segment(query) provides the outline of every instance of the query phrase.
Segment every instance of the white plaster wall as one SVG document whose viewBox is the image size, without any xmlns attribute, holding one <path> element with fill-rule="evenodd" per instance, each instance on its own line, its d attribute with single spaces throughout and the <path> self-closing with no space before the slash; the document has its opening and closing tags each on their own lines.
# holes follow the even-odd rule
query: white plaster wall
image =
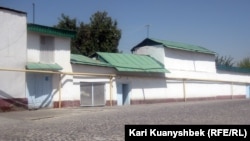
<svg viewBox="0 0 250 141">
<path fill-rule="evenodd" d="M 171 80 L 167 79 L 167 86 L 166 90 L 167 96 L 166 98 L 178 98 L 176 99 L 184 98 L 184 94 L 183 89 L 184 91 L 183 86 L 183 82 L 178 80 Z"/>
<path fill-rule="evenodd" d="M 0 45 L 0 68 L 20 69 L 24 69 L 25 67 L 26 61 L 27 31 L 26 18 L 26 14 L 18 13 L 16 12 L 3 9 L 0 9 Z M 0 71 L 0 98 L 25 98 L 25 73 L 19 72 L 12 72 Z"/>
<path fill-rule="evenodd" d="M 40 34 L 39 34 L 32 32 L 28 32 L 27 37 L 27 61 L 30 62 L 40 62 Z"/>
<path fill-rule="evenodd" d="M 114 97 L 113 95 L 114 100 L 117 100 L 117 92 L 116 88 L 118 83 L 129 84 L 130 91 L 129 94 L 130 99 L 135 100 L 144 100 L 166 98 L 167 96 L 166 89 L 166 80 L 161 78 L 156 78 L 144 77 L 146 78 L 140 77 L 131 77 L 119 76 L 121 77 L 116 77 L 115 81 L 114 91 Z"/>
<path fill-rule="evenodd" d="M 242 95 L 247 94 L 246 85 L 244 84 L 233 84 L 232 89 L 232 94 L 235 95 Z"/>
<path fill-rule="evenodd" d="M 59 71 L 66 72 L 72 72 L 72 68 L 70 62 L 70 38 L 55 37 L 54 42 L 55 48 L 54 57 L 55 63 L 59 64 L 59 65 L 64 69 Z M 61 84 L 62 82 L 61 96 L 61 100 L 74 100 L 79 99 L 79 96 L 75 95 L 73 89 L 72 91 L 73 83 L 73 76 L 71 75 L 62 75 Z M 54 85 L 58 85 L 58 82 L 57 84 Z M 58 99 L 57 97 L 56 100 Z"/>
<path fill-rule="evenodd" d="M 26 67 L 24 66 L 26 59 L 26 49 L 27 41 L 26 43 L 27 34 L 26 15 L 6 10 L 5 10 L 0 9 L 0 15 L 1 19 L 0 22 L 0 26 L 1 30 L 0 35 L 1 44 L 0 49 L 0 55 L 1 57 L 0 66 L 5 67 L 18 68 L 22 68 Z"/>
<path fill-rule="evenodd" d="M 155 99 L 166 98 L 166 92 L 165 94 L 166 85 L 166 81 L 165 79 L 149 78 L 132 78 L 132 85 L 133 91 L 132 89 L 132 94 L 131 98 L 134 99 Z"/>
<path fill-rule="evenodd" d="M 230 84 L 226 83 L 220 83 L 212 82 L 214 83 L 204 82 L 198 82 L 200 81 L 195 82 L 191 81 L 192 82 L 189 81 L 185 82 L 186 94 L 186 98 L 193 98 L 210 97 L 214 97 L 218 96 L 231 95 L 231 88 Z"/>
<path fill-rule="evenodd" d="M 61 71 L 68 72 L 72 72 L 72 69 L 70 61 L 70 40 L 71 42 L 70 38 L 68 38 L 56 37 L 55 40 L 54 44 L 55 46 L 55 55 L 54 53 L 55 59 L 55 63 L 56 63 L 63 67 L 63 70 Z"/>
<path fill-rule="evenodd" d="M 226 73 L 217 73 L 201 72 L 187 71 L 175 70 L 169 69 L 170 71 L 170 73 L 166 73 L 165 76 L 169 78 L 187 79 L 205 80 L 210 81 L 223 81 L 239 83 L 250 83 L 250 75 L 235 73 L 228 72 Z"/>
<path fill-rule="evenodd" d="M 168 79 L 156 78 L 144 77 L 146 78 L 138 77 L 127 77 L 121 76 L 123 77 L 116 78 L 115 81 L 115 87 L 113 87 L 114 92 L 113 93 L 113 100 L 117 100 L 116 84 L 118 83 L 122 83 L 129 84 L 130 86 L 130 91 L 129 93 L 130 99 L 135 100 L 146 100 L 157 99 L 155 100 L 164 99 L 175 99 L 194 98 L 214 98 L 222 96 L 227 96 L 225 97 L 232 96 L 241 95 L 245 95 L 247 91 L 246 90 L 246 84 L 233 83 L 227 82 L 222 82 L 202 81 L 186 80 L 183 84 L 183 80 L 177 80 L 169 78 Z M 184 90 L 184 86 L 185 84 L 185 93 Z"/>
<path fill-rule="evenodd" d="M 165 64 L 164 64 L 167 69 L 181 70 L 190 71 L 212 72 L 216 72 L 215 61 L 215 56 L 213 55 L 201 53 L 186 51 L 179 50 L 175 49 L 165 48 Z"/>
<path fill-rule="evenodd" d="M 195 70 L 197 71 L 206 72 L 212 72 L 212 73 L 216 72 L 216 66 L 215 59 L 215 55 L 200 53 L 195 53 L 194 57 L 196 58 L 194 62 L 195 66 Z"/>
<path fill-rule="evenodd" d="M 250 84 L 250 75 L 236 73 L 226 72 L 215 73 L 205 72 L 182 71 L 179 70 L 170 70 L 171 73 L 166 74 L 167 79 L 174 79 L 178 78 L 180 82 L 179 86 L 183 84 L 181 84 L 183 80 L 184 79 L 185 79 L 186 97 L 189 98 L 194 97 L 192 98 L 199 97 L 211 97 L 220 96 L 239 95 L 247 95 L 246 86 Z M 194 81 L 196 80 L 206 80 L 204 81 Z"/>
</svg>

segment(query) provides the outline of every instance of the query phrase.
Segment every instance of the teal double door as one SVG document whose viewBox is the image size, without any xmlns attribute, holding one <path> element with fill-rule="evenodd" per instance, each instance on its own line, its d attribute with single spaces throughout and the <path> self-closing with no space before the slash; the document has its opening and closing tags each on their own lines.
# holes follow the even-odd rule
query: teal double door
<svg viewBox="0 0 250 141">
<path fill-rule="evenodd" d="M 29 109 L 36 109 L 48 107 L 52 107 L 53 102 L 52 97 L 52 74 L 48 74 L 32 73 L 28 73 L 26 74 L 27 88 L 28 106 Z"/>
</svg>

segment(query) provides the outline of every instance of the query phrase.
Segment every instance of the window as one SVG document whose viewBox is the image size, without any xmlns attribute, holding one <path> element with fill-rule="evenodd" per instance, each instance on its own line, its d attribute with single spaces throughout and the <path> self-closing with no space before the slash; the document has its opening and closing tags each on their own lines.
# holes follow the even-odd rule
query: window
<svg viewBox="0 0 250 141">
<path fill-rule="evenodd" d="M 45 36 L 41 36 L 40 39 L 40 62 L 47 63 L 54 63 L 54 39 L 53 37 Z"/>
</svg>

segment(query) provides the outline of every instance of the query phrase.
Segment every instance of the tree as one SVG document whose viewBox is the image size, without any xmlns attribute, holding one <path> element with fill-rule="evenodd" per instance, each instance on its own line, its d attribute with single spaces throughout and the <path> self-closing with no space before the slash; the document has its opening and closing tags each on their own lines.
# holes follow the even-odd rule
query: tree
<svg viewBox="0 0 250 141">
<path fill-rule="evenodd" d="M 221 56 L 217 55 L 215 60 L 216 64 L 216 65 L 220 65 L 228 67 L 232 67 L 234 65 L 233 58 L 230 56 Z"/>
<path fill-rule="evenodd" d="M 237 64 L 238 67 L 243 68 L 250 68 L 250 57 L 247 57 L 243 59 Z"/>
<path fill-rule="evenodd" d="M 58 23 L 55 27 L 61 28 L 64 29 L 72 30 L 76 30 L 77 28 L 76 22 L 77 22 L 76 18 L 71 19 L 70 17 L 65 15 L 66 14 L 61 14 L 61 18 L 58 18 L 59 22 Z"/>
<path fill-rule="evenodd" d="M 54 26 L 54 27 L 62 29 L 73 30 L 73 31 L 78 31 L 78 29 L 77 25 L 77 21 L 76 18 L 69 18 L 71 17 L 64 15 L 66 14 L 61 14 L 61 17 L 57 19 L 59 20 L 58 24 Z M 80 41 L 77 41 L 78 33 L 78 32 L 77 33 L 76 38 L 73 38 L 71 41 L 71 52 L 74 53 L 81 53 L 78 50 L 78 44 L 76 44 Z"/>
<path fill-rule="evenodd" d="M 99 12 L 99 11 L 95 13 L 90 17 L 90 23 L 85 25 L 82 21 L 78 24 L 77 25 L 77 21 L 74 17 L 73 19 L 68 16 L 65 16 L 63 13 L 61 16 L 58 23 L 55 27 L 73 30 L 76 30 L 77 32 L 76 38 L 72 39 L 71 46 L 71 53 L 79 53 L 84 55 L 89 56 L 98 51 L 103 52 L 119 52 L 118 48 L 120 37 L 121 39 L 121 31 L 122 30 L 118 29 L 118 24 L 116 20 L 112 20 L 112 18 L 108 16 L 108 13 L 104 11 L 105 12 Z"/>
<path fill-rule="evenodd" d="M 93 53 L 97 51 L 106 52 L 118 52 L 118 48 L 119 41 L 121 37 L 121 30 L 117 29 L 117 21 L 112 21 L 111 17 L 108 17 L 108 16 L 107 12 L 101 12 L 97 11 L 90 19 L 90 37 L 93 44 L 92 43 L 91 49 L 92 47 L 92 52 L 90 53 Z"/>
</svg>

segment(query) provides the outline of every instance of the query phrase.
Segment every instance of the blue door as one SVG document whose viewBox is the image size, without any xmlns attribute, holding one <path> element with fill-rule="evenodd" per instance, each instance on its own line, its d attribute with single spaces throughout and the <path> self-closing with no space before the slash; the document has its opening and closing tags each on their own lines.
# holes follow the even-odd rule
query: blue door
<svg viewBox="0 0 250 141">
<path fill-rule="evenodd" d="M 130 104 L 129 91 L 129 85 L 127 84 L 118 83 L 117 86 L 117 105 L 119 106 L 124 105 L 128 105 Z"/>
<path fill-rule="evenodd" d="M 129 91 L 129 85 L 127 84 L 122 84 L 123 98 L 123 105 L 129 105 L 130 104 Z"/>
<path fill-rule="evenodd" d="M 117 105 L 119 106 L 123 105 L 122 100 L 122 96 L 123 98 L 122 93 L 122 85 L 123 84 L 119 83 L 117 85 Z"/>
<path fill-rule="evenodd" d="M 28 73 L 26 77 L 27 77 L 27 87 L 28 101 L 28 105 L 29 109 L 36 109 L 40 108 L 51 107 L 52 105 L 52 75 L 50 74 L 44 74 L 32 73 Z"/>
<path fill-rule="evenodd" d="M 249 99 L 250 97 L 250 86 L 246 86 L 246 98 Z"/>
</svg>

